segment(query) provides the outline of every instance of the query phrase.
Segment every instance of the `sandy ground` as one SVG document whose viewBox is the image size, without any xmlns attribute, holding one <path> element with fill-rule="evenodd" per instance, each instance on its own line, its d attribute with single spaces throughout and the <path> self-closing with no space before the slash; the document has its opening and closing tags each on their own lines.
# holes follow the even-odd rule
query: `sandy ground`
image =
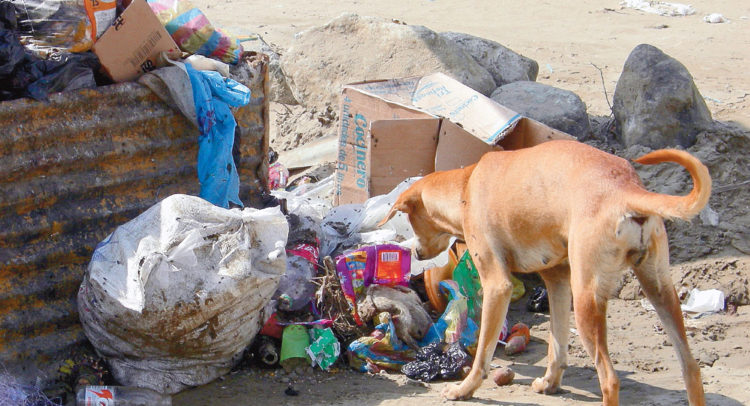
<svg viewBox="0 0 750 406">
<path fill-rule="evenodd" d="M 456 0 L 307 1 L 193 0 L 215 25 L 243 33 L 258 33 L 267 41 L 285 50 L 296 32 L 324 23 L 344 12 L 395 19 L 411 24 L 424 25 L 436 31 L 459 31 L 494 40 L 538 62 L 540 69 L 538 81 L 575 92 L 584 100 L 591 115 L 610 115 L 607 94 L 610 102 L 622 67 L 631 50 L 640 43 L 651 43 L 682 62 L 690 71 L 716 120 L 737 122 L 750 129 L 750 34 L 750 2 L 734 0 L 692 1 L 696 14 L 684 17 L 667 17 L 621 8 L 617 0 L 584 0 L 572 2 L 541 1 L 537 2 Z M 398 374 L 364 375 L 342 368 L 330 373 L 310 370 L 302 376 L 290 376 L 282 372 L 256 369 L 236 372 L 210 384 L 181 393 L 174 398 L 174 405 L 255 404 L 309 405 L 316 404 L 371 405 L 411 404 L 434 405 L 447 403 L 439 395 L 445 383 L 417 384 Z M 611 300 L 608 319 L 610 352 L 621 380 L 621 403 L 628 405 L 687 404 L 679 366 L 654 313 L 645 309 L 639 300 Z M 592 360 L 585 354 L 577 336 L 572 334 L 568 369 L 563 380 L 563 393 L 549 397 L 531 392 L 529 385 L 534 377 L 542 375 L 546 364 L 546 346 L 549 324 L 548 315 L 527 313 L 520 302 L 511 306 L 510 321 L 526 321 L 532 328 L 533 341 L 525 354 L 508 358 L 499 350 L 492 365 L 511 365 L 517 375 L 513 385 L 499 388 L 487 379 L 468 404 L 535 405 L 600 404 L 601 396 Z M 735 311 L 687 319 L 693 356 L 701 362 L 708 405 L 750 405 L 750 390 L 746 389 L 750 374 L 750 306 L 741 306 Z M 702 17 L 711 13 L 722 13 L 730 22 L 722 24 L 707 24 Z M 750 271 L 745 260 L 737 272 L 747 277 Z M 290 396 L 284 393 L 290 383 L 300 396 Z"/>
<path fill-rule="evenodd" d="M 302 376 L 289 376 L 282 369 L 272 370 L 253 369 L 236 372 L 208 385 L 180 393 L 174 400 L 175 406 L 189 406 L 227 404 L 311 405 L 386 405 L 419 404 L 423 406 L 449 404 L 439 395 L 446 382 L 424 384 L 409 380 L 402 374 L 367 375 L 341 368 L 329 373 L 310 369 Z M 687 401 L 676 356 L 654 313 L 645 309 L 639 301 L 617 300 L 610 301 L 608 317 L 610 352 L 621 382 L 620 398 L 623 405 L 684 405 Z M 543 374 L 546 367 L 547 337 L 549 326 L 548 315 L 527 313 L 522 300 L 510 306 L 509 320 L 522 320 L 532 327 L 532 341 L 524 354 L 512 357 L 505 356 L 501 348 L 496 351 L 492 366 L 510 365 L 517 375 L 512 385 L 499 387 L 487 378 L 471 400 L 459 403 L 473 405 L 544 405 L 601 404 L 601 397 L 596 372 L 577 335 L 572 333 L 569 354 L 569 366 L 563 378 L 562 393 L 548 396 L 535 393 L 529 388 L 533 379 Z M 686 320 L 693 355 L 701 362 L 707 404 L 733 406 L 750 404 L 750 394 L 746 384 L 750 376 L 750 350 L 747 331 L 750 326 L 750 306 L 741 306 L 735 315 L 715 314 Z M 290 384 L 300 395 L 291 396 L 284 394 Z"/>
<path fill-rule="evenodd" d="M 213 24 L 241 33 L 258 33 L 268 42 L 286 50 L 296 32 L 325 23 L 345 12 L 394 19 L 413 25 L 423 25 L 437 32 L 458 31 L 493 40 L 537 61 L 540 67 L 538 81 L 575 92 L 583 99 L 591 115 L 608 115 L 610 111 L 597 67 L 601 68 L 610 102 L 624 62 L 634 47 L 642 43 L 649 43 L 682 62 L 692 74 L 715 119 L 725 121 L 740 121 L 750 128 L 750 78 L 747 74 L 750 55 L 750 2 L 734 0 L 693 1 L 689 3 L 697 10 L 695 14 L 683 17 L 666 17 L 621 7 L 618 0 L 583 0 L 562 3 L 550 0 L 533 2 L 498 0 L 488 1 L 466 0 L 383 0 L 379 1 L 281 0 L 271 2 L 244 0 L 194 0 L 194 4 L 206 13 Z M 730 21 L 722 24 L 708 24 L 702 18 L 710 13 L 720 13 Z"/>
</svg>

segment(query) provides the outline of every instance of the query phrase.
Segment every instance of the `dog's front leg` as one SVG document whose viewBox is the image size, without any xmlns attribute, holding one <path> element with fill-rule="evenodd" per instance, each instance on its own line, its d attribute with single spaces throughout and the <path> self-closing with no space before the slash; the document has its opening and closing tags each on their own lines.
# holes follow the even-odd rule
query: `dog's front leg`
<svg viewBox="0 0 750 406">
<path fill-rule="evenodd" d="M 453 384 L 446 387 L 443 391 L 443 396 L 450 400 L 469 399 L 480 385 L 487 374 L 489 365 L 494 354 L 500 332 L 505 319 L 512 291 L 512 285 L 509 272 L 502 268 L 489 250 L 483 250 L 483 254 L 474 254 L 473 259 L 479 273 L 483 292 L 481 323 L 477 349 L 471 371 L 467 377 L 458 385 Z M 473 252 L 469 246 L 470 252 Z"/>
<path fill-rule="evenodd" d="M 550 315 L 551 324 L 548 351 L 548 367 L 545 375 L 532 381 L 532 388 L 536 393 L 553 394 L 559 391 L 564 370 L 567 366 L 567 356 L 569 336 L 571 299 L 572 297 L 570 285 L 570 266 L 565 263 L 539 273 L 549 293 Z"/>
</svg>

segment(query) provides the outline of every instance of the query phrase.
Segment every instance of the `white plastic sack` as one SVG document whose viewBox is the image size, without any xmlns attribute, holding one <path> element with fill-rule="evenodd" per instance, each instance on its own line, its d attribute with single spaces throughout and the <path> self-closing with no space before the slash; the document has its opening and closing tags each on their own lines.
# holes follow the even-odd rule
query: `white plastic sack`
<svg viewBox="0 0 750 406">
<path fill-rule="evenodd" d="M 187 387 L 204 384 L 228 372 L 261 327 L 261 310 L 271 298 L 285 269 L 286 257 L 284 249 L 289 225 L 278 207 L 260 210 L 250 208 L 226 210 L 195 196 L 173 195 L 152 207 L 138 217 L 119 227 L 97 246 L 78 294 L 78 308 L 85 333 L 100 355 L 106 359 L 119 384 L 150 388 L 165 393 L 175 393 Z"/>
</svg>

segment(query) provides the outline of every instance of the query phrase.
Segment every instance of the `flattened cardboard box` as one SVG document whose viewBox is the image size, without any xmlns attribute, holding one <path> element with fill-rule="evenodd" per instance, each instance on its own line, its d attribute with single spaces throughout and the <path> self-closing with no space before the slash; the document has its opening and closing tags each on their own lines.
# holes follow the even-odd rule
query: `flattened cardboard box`
<svg viewBox="0 0 750 406">
<path fill-rule="evenodd" d="M 133 80 L 141 74 L 156 68 L 157 58 L 161 52 L 167 52 L 171 58 L 177 59 L 181 54 L 177 45 L 148 5 L 145 0 L 133 0 L 130 4 L 96 42 L 93 47 L 93 52 L 98 56 L 103 68 L 114 81 L 119 82 Z"/>
<path fill-rule="evenodd" d="M 363 82 L 346 85 L 342 90 L 337 165 L 335 180 L 334 204 L 362 203 L 371 196 L 388 193 L 401 181 L 412 176 L 422 176 L 437 170 L 454 169 L 475 163 L 484 153 L 493 150 L 529 147 L 553 139 L 574 139 L 572 136 L 520 115 L 442 73 L 435 73 L 428 76 Z"/>
</svg>

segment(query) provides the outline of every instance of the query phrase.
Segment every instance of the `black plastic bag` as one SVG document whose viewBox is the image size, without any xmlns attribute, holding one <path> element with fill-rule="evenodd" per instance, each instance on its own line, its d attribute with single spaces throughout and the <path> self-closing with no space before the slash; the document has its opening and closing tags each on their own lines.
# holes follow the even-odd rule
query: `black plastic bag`
<svg viewBox="0 0 750 406">
<path fill-rule="evenodd" d="M 88 89 L 96 88 L 97 84 L 93 73 L 99 68 L 100 64 L 97 56 L 89 51 L 84 53 L 67 54 L 60 60 L 50 64 L 45 64 L 46 70 L 43 75 L 27 87 L 26 95 L 38 100 L 47 100 L 48 94 L 58 92 L 68 91 L 87 88 Z"/>
<path fill-rule="evenodd" d="M 15 7 L 11 2 L 6 1 L 2 0 L 4 1 L 0 1 L 0 29 L 6 29 L 14 31 L 18 29 L 18 23 L 16 14 Z"/>
<path fill-rule="evenodd" d="M 415 356 L 416 360 L 429 362 L 434 360 L 440 357 L 443 352 L 442 348 L 444 344 L 440 342 L 436 342 L 428 345 L 419 349 Z"/>
<path fill-rule="evenodd" d="M 425 361 L 413 361 L 406 364 L 402 367 L 402 371 L 408 378 L 418 380 L 424 382 L 429 382 L 435 379 L 440 373 L 440 369 L 439 364 Z"/>
<path fill-rule="evenodd" d="M 440 375 L 442 379 L 447 380 L 457 379 L 462 377 L 464 367 L 471 365 L 472 358 L 468 353 L 460 342 L 454 342 L 445 349 L 444 353 L 439 362 L 440 370 Z"/>
<path fill-rule="evenodd" d="M 7 29 L 0 29 L 0 100 L 9 100 L 24 97 L 31 97 L 38 100 L 47 101 L 49 93 L 97 87 L 94 73 L 98 70 L 100 65 L 98 57 L 90 52 L 74 54 L 58 54 L 56 59 L 41 59 L 26 49 L 20 42 L 15 32 Z"/>
<path fill-rule="evenodd" d="M 548 312 L 549 308 L 548 292 L 545 288 L 541 286 L 537 286 L 533 291 L 530 296 L 527 302 L 526 307 L 528 311 L 533 312 L 541 313 Z"/>
<path fill-rule="evenodd" d="M 21 62 L 25 60 L 26 56 L 26 51 L 13 31 L 6 29 L 2 29 L 0 32 L 0 78 L 4 81 L 8 79 L 16 69 Z"/>
<path fill-rule="evenodd" d="M 443 343 L 432 343 L 420 349 L 416 355 L 416 360 L 406 364 L 402 368 L 402 372 L 409 378 L 425 382 L 429 382 L 439 377 L 446 380 L 452 380 L 462 377 L 464 368 L 472 363 L 472 357 L 468 354 L 463 346 L 458 341 L 447 346 Z"/>
</svg>

